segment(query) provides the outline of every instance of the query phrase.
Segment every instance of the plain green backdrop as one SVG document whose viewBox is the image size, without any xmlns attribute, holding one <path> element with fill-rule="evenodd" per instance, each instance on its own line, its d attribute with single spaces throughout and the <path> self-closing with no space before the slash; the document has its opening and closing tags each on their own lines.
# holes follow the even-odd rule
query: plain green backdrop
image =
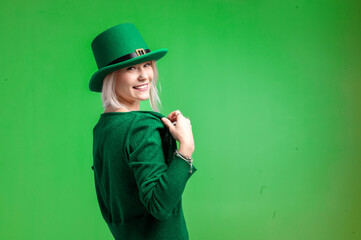
<svg viewBox="0 0 361 240">
<path fill-rule="evenodd" d="M 256 240 L 361 239 L 361 46 L 361 1 L 333 0 L 263 1 L 257 0 L 159 1 L 83 1 L 79 0 L 49 1 L 14 1 L 6 0 L 1 2 L 0 19 L 0 97 L 1 101 L 0 218 L 0 239 L 113 239 L 101 215 L 96 198 L 92 169 L 92 130 L 103 110 L 100 94 L 88 91 L 88 80 L 97 69 L 90 45 L 95 36 L 109 27 L 126 22 L 135 23 L 151 50 L 168 47 L 169 53 L 158 62 L 162 103 L 161 112 L 166 115 L 178 109 L 191 120 L 195 143 L 194 162 L 199 170 L 188 182 L 183 196 L 184 212 L 191 240 L 245 239 Z M 148 101 L 141 104 L 141 110 L 151 110 Z"/>
</svg>

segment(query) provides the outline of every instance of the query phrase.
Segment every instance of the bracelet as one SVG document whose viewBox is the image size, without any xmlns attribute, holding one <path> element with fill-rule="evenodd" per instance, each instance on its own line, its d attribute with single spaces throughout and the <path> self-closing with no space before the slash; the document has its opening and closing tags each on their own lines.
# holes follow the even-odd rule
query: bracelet
<svg viewBox="0 0 361 240">
<path fill-rule="evenodd" d="M 177 150 L 176 149 L 173 155 L 176 155 L 188 162 L 190 165 L 190 169 L 189 173 L 192 173 L 192 165 L 193 159 L 191 157 L 187 157 L 183 155 Z"/>
</svg>

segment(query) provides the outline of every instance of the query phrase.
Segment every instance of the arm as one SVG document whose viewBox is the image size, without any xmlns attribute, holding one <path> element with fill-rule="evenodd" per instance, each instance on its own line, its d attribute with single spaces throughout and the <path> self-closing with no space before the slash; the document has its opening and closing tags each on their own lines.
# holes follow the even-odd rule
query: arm
<svg viewBox="0 0 361 240">
<path fill-rule="evenodd" d="M 136 119 L 130 132 L 129 143 L 129 166 L 134 174 L 139 191 L 140 199 L 148 211 L 156 218 L 160 220 L 164 220 L 168 219 L 176 205 L 180 200 L 186 184 L 189 178 L 197 169 L 193 165 L 193 172 L 189 174 L 189 164 L 184 160 L 177 156 L 172 156 L 173 160 L 168 166 L 165 161 L 162 143 L 162 133 L 167 130 L 160 119 L 148 117 Z"/>
</svg>

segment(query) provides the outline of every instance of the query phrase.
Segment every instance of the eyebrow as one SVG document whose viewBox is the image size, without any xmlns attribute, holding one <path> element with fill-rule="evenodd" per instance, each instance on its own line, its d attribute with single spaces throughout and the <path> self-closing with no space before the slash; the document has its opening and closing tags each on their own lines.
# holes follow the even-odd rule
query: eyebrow
<svg viewBox="0 0 361 240">
<path fill-rule="evenodd" d="M 142 63 L 143 64 L 147 64 L 147 63 L 151 64 L 151 61 L 146 62 Z M 134 67 L 139 64 L 135 64 L 137 65 L 133 65 L 126 68 Z"/>
</svg>

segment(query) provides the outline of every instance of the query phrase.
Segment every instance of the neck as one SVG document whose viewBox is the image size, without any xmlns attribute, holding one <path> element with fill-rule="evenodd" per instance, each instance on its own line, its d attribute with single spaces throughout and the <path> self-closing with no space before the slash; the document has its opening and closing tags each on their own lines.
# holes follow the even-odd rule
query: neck
<svg viewBox="0 0 361 240">
<path fill-rule="evenodd" d="M 138 101 L 138 105 L 127 106 L 124 104 L 123 103 L 124 107 L 118 108 L 114 108 L 111 106 L 107 106 L 105 110 L 105 112 L 125 112 L 134 111 L 138 111 L 140 110 L 139 103 Z"/>
</svg>

